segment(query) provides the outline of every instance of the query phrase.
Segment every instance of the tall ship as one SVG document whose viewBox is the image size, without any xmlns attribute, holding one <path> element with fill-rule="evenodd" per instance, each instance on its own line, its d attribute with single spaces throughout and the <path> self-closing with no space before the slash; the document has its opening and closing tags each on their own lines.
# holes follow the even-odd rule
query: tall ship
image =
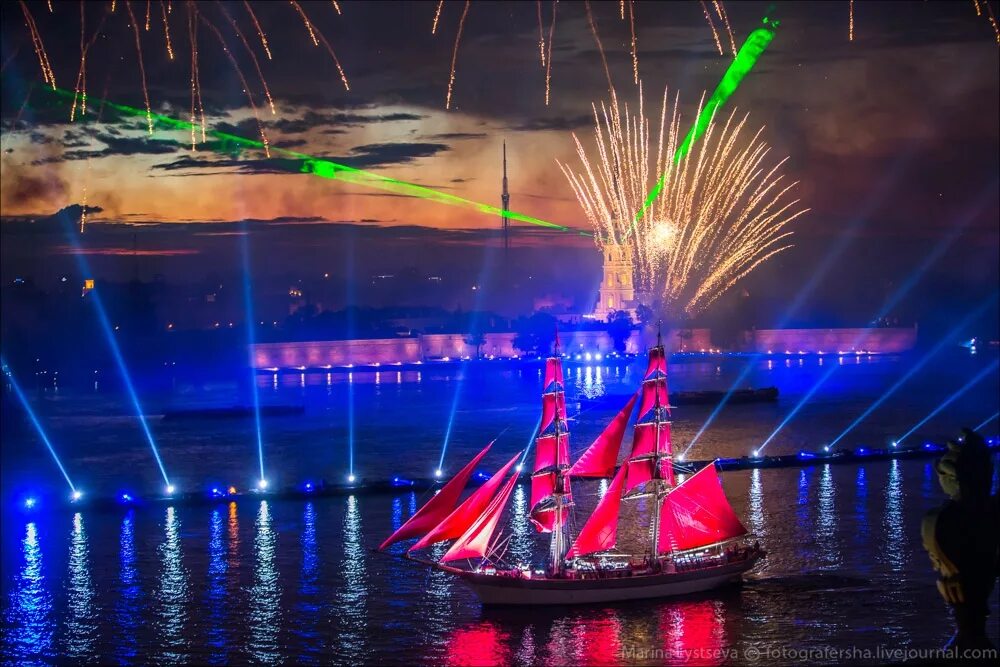
<svg viewBox="0 0 1000 667">
<path fill-rule="evenodd" d="M 564 375 L 557 336 L 553 356 L 546 360 L 542 396 L 542 412 L 531 475 L 529 519 L 537 531 L 550 537 L 544 568 L 505 561 L 506 541 L 496 530 L 519 477 L 518 453 L 460 504 L 462 493 L 475 469 L 494 443 L 490 443 L 380 546 L 380 551 L 401 540 L 418 538 L 408 549 L 408 556 L 459 577 L 487 605 L 551 605 L 601 603 L 696 593 L 738 582 L 766 553 L 739 520 L 725 495 L 714 462 L 677 480 L 672 452 L 665 349 L 658 334 L 657 345 L 649 350 L 647 367 L 640 388 L 575 462 L 570 462 Z M 616 551 L 621 502 L 645 502 L 648 540 L 640 554 Z M 574 479 L 611 479 L 603 496 L 576 535 L 569 530 L 574 506 L 572 483 Z M 637 409 L 630 450 L 620 466 L 618 459 L 632 411 Z M 436 561 L 420 553 L 445 540 L 452 544 Z"/>
</svg>

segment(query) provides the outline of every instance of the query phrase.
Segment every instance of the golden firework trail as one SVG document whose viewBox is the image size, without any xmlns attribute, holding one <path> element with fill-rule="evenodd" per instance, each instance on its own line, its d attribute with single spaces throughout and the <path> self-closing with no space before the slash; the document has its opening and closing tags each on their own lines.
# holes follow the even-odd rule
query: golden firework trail
<svg viewBox="0 0 1000 667">
<path fill-rule="evenodd" d="M 542 68 L 545 69 L 546 65 L 546 55 L 544 33 L 541 4 L 541 0 L 536 0 L 537 18 L 538 22 L 539 42 L 540 63 Z"/>
<path fill-rule="evenodd" d="M 43 81 L 55 89 L 56 85 L 54 74 L 49 61 L 48 56 L 33 17 L 24 0 L 18 0 L 25 18 L 36 54 L 39 62 L 43 77 Z"/>
<path fill-rule="evenodd" d="M 47 4 L 50 14 L 55 12 L 54 11 L 52 1 L 53 0 L 47 0 Z"/>
<path fill-rule="evenodd" d="M 602 62 L 605 73 L 608 81 L 609 91 L 613 93 L 614 87 L 604 48 L 600 39 L 596 23 L 593 16 L 589 0 L 585 0 L 584 4 L 589 26 L 596 43 Z"/>
<path fill-rule="evenodd" d="M 448 87 L 446 97 L 446 110 L 450 109 L 452 95 L 456 73 L 456 66 L 459 46 L 466 18 L 472 0 L 466 0 L 459 22 L 453 49 Z"/>
<path fill-rule="evenodd" d="M 744 138 L 748 116 L 737 119 L 734 112 L 720 124 L 713 117 L 699 146 L 677 161 L 673 157 L 683 137 L 678 95 L 671 104 L 664 90 L 658 130 L 649 125 L 640 86 L 637 112 L 633 113 L 612 94 L 611 101 L 594 107 L 594 146 L 589 152 L 574 133 L 574 139 L 581 165 L 578 171 L 559 163 L 594 231 L 597 246 L 626 245 L 633 259 L 639 285 L 653 298 L 660 298 L 665 307 L 696 316 L 755 268 L 789 247 L 790 224 L 807 211 L 789 194 L 796 187 L 779 173 L 785 159 L 773 164 L 768 159 L 769 147 L 761 138 L 763 126 L 752 137 Z M 649 192 L 662 176 L 665 185 L 638 222 L 635 213 L 642 207 Z"/>
<path fill-rule="evenodd" d="M 113 14 L 116 10 L 116 0 L 112 0 L 111 3 L 111 11 Z"/>
<path fill-rule="evenodd" d="M 139 28 L 130 4 L 130 0 L 125 0 L 127 10 L 134 33 L 138 62 L 140 71 L 142 88 L 145 102 L 148 132 L 152 136 L 153 130 L 151 108 L 142 53 Z"/>
<path fill-rule="evenodd" d="M 244 0 L 243 3 L 253 22 L 265 52 L 269 60 L 273 59 L 271 53 L 266 36 L 252 8 L 247 0 Z"/>
<path fill-rule="evenodd" d="M 233 29 L 241 41 L 250 57 L 254 65 L 261 83 L 272 114 L 276 116 L 276 109 L 266 80 L 261 69 L 259 62 L 248 41 L 245 37 L 232 15 L 226 10 L 225 6 L 222 2 L 217 0 L 217 3 L 222 13 L 229 21 Z"/>
<path fill-rule="evenodd" d="M 988 20 L 994 32 L 996 42 L 1000 45 L 1000 26 L 992 8 L 988 0 L 983 0 L 983 4 L 985 5 L 988 16 Z"/>
<path fill-rule="evenodd" d="M 192 150 L 196 150 L 196 137 L 194 128 L 196 121 L 195 111 L 196 107 L 200 117 L 201 140 L 204 144 L 207 139 L 205 116 L 201 93 L 199 63 L 199 54 L 197 36 L 197 25 L 195 19 L 196 8 L 193 1 L 189 0 L 188 5 L 188 17 L 189 39 L 191 50 L 191 88 L 192 92 L 191 113 L 191 120 L 192 126 L 191 130 Z"/>
<path fill-rule="evenodd" d="M 174 60 L 174 54 L 170 35 L 167 4 L 162 0 L 160 0 L 165 39 L 168 56 L 170 60 Z"/>
<path fill-rule="evenodd" d="M 550 101 L 552 58 L 552 47 L 554 40 L 554 33 L 556 21 L 556 16 L 558 0 L 553 0 L 552 5 L 552 11 L 547 49 L 545 81 L 545 105 L 548 106 Z"/>
<path fill-rule="evenodd" d="M 436 9 L 432 25 L 432 35 L 436 34 L 436 32 L 442 9 L 443 8 L 444 0 L 439 0 Z"/>
<path fill-rule="evenodd" d="M 270 152 L 269 141 L 264 130 L 260 117 L 258 108 L 255 102 L 249 85 L 238 63 L 221 33 L 214 24 L 207 20 L 202 13 L 198 12 L 198 17 L 215 35 L 219 41 L 226 55 L 240 79 L 245 93 L 257 124 L 266 157 L 270 158 Z"/>
<path fill-rule="evenodd" d="M 301 17 L 308 32 L 311 40 L 315 46 L 319 47 L 319 42 L 314 31 L 312 24 L 299 3 L 294 0 L 290 0 L 290 3 L 300 16 Z"/>
<path fill-rule="evenodd" d="M 334 8 L 336 12 L 338 15 L 342 15 L 341 9 L 337 0 L 331 0 Z"/>
<path fill-rule="evenodd" d="M 724 55 L 724 51 L 721 43 L 720 38 L 706 4 L 705 4 L 704 0 L 700 0 L 704 16 L 711 29 L 713 37 L 720 55 Z"/>
<path fill-rule="evenodd" d="M 972 0 L 976 14 L 977 18 L 982 16 L 981 8 L 980 7 L 979 0 Z"/>
<path fill-rule="evenodd" d="M 145 31 L 148 32 L 150 31 L 151 21 L 151 0 L 147 0 L 146 5 L 145 27 Z"/>
<path fill-rule="evenodd" d="M 725 8 L 721 0 L 713 0 L 713 5 L 715 10 L 726 30 L 729 38 L 732 52 L 735 58 L 737 51 L 734 34 L 731 27 Z"/>
<path fill-rule="evenodd" d="M 311 22 L 301 6 L 296 0 L 290 0 L 290 4 L 296 9 L 303 21 L 313 42 L 314 46 L 319 46 L 321 42 L 333 60 L 338 71 L 343 84 L 346 90 L 350 91 L 350 87 L 346 75 L 336 54 L 324 35 Z"/>
<path fill-rule="evenodd" d="M 854 0 L 849 0 L 849 41 L 854 41 Z"/>
<path fill-rule="evenodd" d="M 85 42 L 85 1 L 81 0 L 80 7 L 80 20 L 81 24 L 80 43 L 80 61 L 73 102 L 71 106 L 70 121 L 74 122 L 78 101 L 81 114 L 86 114 L 87 93 L 86 61 L 89 50 L 95 42 L 105 22 L 107 15 L 103 15 L 99 24 L 89 42 Z"/>
<path fill-rule="evenodd" d="M 634 0 L 629 0 L 629 19 L 631 34 L 631 53 L 633 68 L 633 81 L 637 86 L 639 82 L 638 71 L 637 40 L 635 25 L 635 15 Z"/>
<path fill-rule="evenodd" d="M 624 20 L 625 16 L 625 0 L 619 0 L 620 20 Z"/>
</svg>

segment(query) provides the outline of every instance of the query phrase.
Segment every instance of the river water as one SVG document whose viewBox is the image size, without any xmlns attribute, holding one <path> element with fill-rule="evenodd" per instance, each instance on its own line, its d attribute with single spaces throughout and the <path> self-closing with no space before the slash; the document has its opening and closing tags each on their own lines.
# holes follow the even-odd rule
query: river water
<svg viewBox="0 0 1000 667">
<path fill-rule="evenodd" d="M 822 661 L 885 655 L 885 651 L 936 649 L 948 638 L 951 627 L 919 536 L 920 517 L 943 500 L 929 459 L 724 473 L 722 481 L 736 511 L 770 553 L 740 588 L 682 599 L 596 607 L 497 611 L 480 608 L 472 594 L 449 576 L 401 559 L 403 544 L 382 555 L 370 551 L 427 498 L 410 492 L 294 500 L 257 497 L 200 506 L 145 504 L 113 510 L 69 509 L 60 500 L 68 491 L 42 447 L 27 430 L 17 430 L 3 441 L 2 613 L 4 662 L 194 663 L 587 664 L 745 664 L 760 656 L 796 664 L 807 654 Z M 261 376 L 258 387 L 264 404 L 304 405 L 305 414 L 262 421 L 265 472 L 274 487 L 342 477 L 350 467 L 352 433 L 354 468 L 359 477 L 426 476 L 437 466 L 450 420 L 451 430 L 443 467 L 453 472 L 489 440 L 500 435 L 483 468 L 492 470 L 528 443 L 538 417 L 539 366 L 472 366 L 372 373 Z M 757 447 L 821 378 L 828 377 L 799 414 L 767 446 L 768 453 L 789 453 L 829 441 L 913 366 L 913 358 L 815 358 L 757 361 L 746 384 L 780 387 L 778 404 L 727 407 L 688 454 L 690 459 L 742 455 Z M 164 483 L 123 395 L 100 388 L 33 392 L 32 399 L 75 484 L 92 495 L 155 493 Z M 159 421 L 149 420 L 171 482 L 187 492 L 220 484 L 246 486 L 259 476 L 254 425 L 249 421 Z M 842 441 L 846 446 L 881 445 L 907 431 L 996 357 L 959 351 L 929 365 Z M 910 437 L 940 439 L 997 411 L 995 372 Z M 671 362 L 671 390 L 726 388 L 747 362 L 741 357 L 693 357 Z M 628 396 L 642 371 L 636 364 L 568 368 L 569 394 Z M 175 406 L 231 404 L 242 400 L 236 383 L 192 386 L 179 382 L 171 393 L 144 397 L 151 416 Z M 519 485 L 503 524 L 511 559 L 538 559 L 545 549 L 524 516 L 528 488 Z M 581 411 L 571 422 L 575 452 L 586 446 L 615 411 L 604 407 Z M 685 449 L 712 408 L 687 407 L 674 409 L 674 449 Z M 639 545 L 642 507 L 630 506 L 623 514 L 620 543 Z M 580 523 L 601 490 L 599 482 L 575 484 Z M 22 511 L 15 501 L 30 492 L 40 499 L 34 511 Z M 990 630 L 998 629 L 995 603 Z"/>
</svg>

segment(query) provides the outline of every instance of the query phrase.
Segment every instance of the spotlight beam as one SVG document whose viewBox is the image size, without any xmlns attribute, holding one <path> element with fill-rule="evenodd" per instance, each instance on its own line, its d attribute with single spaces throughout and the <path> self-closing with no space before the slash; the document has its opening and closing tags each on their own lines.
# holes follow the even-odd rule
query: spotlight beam
<svg viewBox="0 0 1000 667">
<path fill-rule="evenodd" d="M 6 362 L 0 359 L 0 366 L 3 372 L 6 376 L 14 392 L 33 425 L 36 431 L 68 485 L 72 494 L 76 495 L 76 489 L 60 459 L 33 409 L 15 378 L 11 369 L 7 366 Z"/>
<path fill-rule="evenodd" d="M 997 293 L 995 292 L 976 309 L 968 314 L 943 337 L 899 379 L 834 439 L 828 445 L 831 449 L 866 418 L 888 399 L 914 375 L 918 372 L 935 356 L 945 347 L 954 341 L 955 337 L 969 324 L 982 314 L 995 300 Z"/>
<path fill-rule="evenodd" d="M 999 417 L 1000 417 L 1000 411 L 993 413 L 993 415 L 989 417 L 978 425 L 972 430 L 978 431 L 985 427 L 988 424 Z"/>
<path fill-rule="evenodd" d="M 262 426 L 260 412 L 260 401 L 257 386 L 255 365 L 252 357 L 255 343 L 254 323 L 255 321 L 253 303 L 253 289 L 252 285 L 248 233 L 240 235 L 241 253 L 243 268 L 243 278 L 244 314 L 246 325 L 251 396 L 254 415 L 257 449 L 260 475 L 259 480 L 266 483 L 266 478 L 264 468 Z M 246 225 L 245 220 L 243 224 L 246 233 Z"/>
<path fill-rule="evenodd" d="M 569 232 L 588 237 L 593 236 L 590 232 L 562 225 L 513 211 L 506 211 L 496 207 L 425 187 L 305 154 L 269 145 L 271 160 L 291 172 L 299 172 L 360 186 L 374 188 L 405 196 L 418 198 L 473 210 L 488 215 L 505 216 L 509 219 L 558 231 Z M 206 134 L 217 140 L 218 144 L 204 147 L 222 153 L 232 154 L 241 150 L 265 150 L 263 142 L 215 130 L 206 130 Z M 154 129 L 170 131 L 189 131 L 194 127 L 201 131 L 201 125 L 159 114 L 151 113 Z M 91 97 L 91 103 L 103 105 L 105 113 L 116 113 L 123 116 L 147 116 L 146 110 Z M 49 92 L 65 100 L 72 100 L 74 92 L 58 88 Z"/>
<path fill-rule="evenodd" d="M 895 441 L 900 444 L 908 437 L 951 404 L 963 395 L 980 381 L 1000 366 L 1000 359 L 994 361 L 984 368 L 965 384 L 900 437 Z"/>
<path fill-rule="evenodd" d="M 946 237 L 934 247 L 917 268 L 907 278 L 882 306 L 872 319 L 872 321 L 880 320 L 912 290 L 927 271 L 946 251 L 988 202 L 995 201 L 995 192 L 996 188 L 994 184 L 984 190 L 973 206 L 966 211 L 959 223 L 953 226 Z M 839 368 L 839 365 L 831 365 L 819 378 L 756 451 L 758 455 L 800 411 Z M 853 339 L 850 347 L 855 348 L 864 341 L 868 334 L 866 329 Z"/>
</svg>

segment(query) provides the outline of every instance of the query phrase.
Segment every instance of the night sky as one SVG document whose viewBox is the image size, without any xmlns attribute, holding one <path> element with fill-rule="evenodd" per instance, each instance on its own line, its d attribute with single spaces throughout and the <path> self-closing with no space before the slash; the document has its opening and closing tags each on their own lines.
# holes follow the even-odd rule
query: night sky
<svg viewBox="0 0 1000 667">
<path fill-rule="evenodd" d="M 769 295 L 773 314 L 830 258 L 812 293 L 792 321 L 862 323 L 939 243 L 951 244 L 914 289 L 905 313 L 917 319 L 980 298 L 996 286 L 998 271 L 998 53 L 992 26 L 967 2 L 856 2 L 854 42 L 848 41 L 848 1 L 822 3 L 776 3 L 770 14 L 781 22 L 774 42 L 728 104 L 760 124 L 776 158 L 790 156 L 786 169 L 811 212 L 796 224 L 795 248 L 751 276 L 744 287 Z M 168 282 L 195 282 L 212 272 L 234 277 L 240 269 L 238 234 L 251 234 L 256 281 L 263 286 L 329 273 L 366 280 L 373 274 L 408 267 L 468 284 L 476 281 L 485 248 L 495 246 L 498 219 L 464 209 L 381 193 L 279 169 L 256 153 L 190 152 L 185 132 L 146 135 L 144 118 L 99 123 L 93 101 L 85 120 L 69 123 L 67 107 L 45 92 L 29 30 L 18 4 L 6 3 L 2 11 L 2 270 L 4 283 L 26 273 L 40 283 L 76 269 L 74 243 L 81 245 L 99 279 L 117 280 L 162 274 Z M 592 123 L 590 104 L 607 98 L 607 82 L 582 3 L 559 2 L 553 49 L 551 105 L 544 105 L 544 72 L 540 64 L 535 2 L 472 2 L 459 49 L 452 110 L 444 108 L 454 38 L 464 2 L 445 2 L 436 36 L 430 33 L 436 2 L 346 2 L 339 17 L 330 2 L 302 2 L 306 13 L 335 49 L 351 85 L 348 93 L 324 47 L 314 47 L 299 15 L 287 2 L 254 4 L 274 57 L 268 60 L 242 3 L 225 3 L 257 55 L 278 109 L 271 117 L 251 60 L 215 2 L 199 8 L 224 35 L 250 84 L 271 143 L 499 206 L 501 141 L 507 140 L 512 209 L 574 228 L 586 223 L 555 160 L 575 162 L 571 131 L 588 141 Z M 658 101 L 665 86 L 681 97 L 690 122 L 702 91 L 713 89 L 732 58 L 719 55 L 699 2 L 636 3 L 639 72 L 647 98 Z M 123 2 L 86 3 L 86 38 L 106 18 L 88 58 L 88 94 L 144 108 L 135 40 Z M 152 110 L 186 118 L 190 103 L 190 51 L 185 4 L 173 1 L 169 17 L 175 59 L 167 59 L 160 4 L 153 2 L 149 33 L 144 30 L 146 2 L 131 2 L 139 27 Z M 599 259 L 590 241 L 572 233 L 547 232 L 516 226 L 514 263 L 545 280 L 545 290 L 585 301 L 599 280 Z M 211 31 L 202 24 L 198 32 L 203 99 L 210 127 L 253 138 L 257 131 L 238 77 Z M 72 89 L 79 65 L 80 7 L 77 3 L 28 2 L 60 87 Z M 629 24 L 618 17 L 618 3 L 593 3 L 594 14 L 620 96 L 633 100 Z M 738 42 L 760 23 L 771 3 L 729 2 L 726 7 Z M 53 213 L 82 202 L 98 207 L 84 234 L 68 239 Z M 542 2 L 542 16 L 548 32 L 552 3 Z"/>
</svg>

